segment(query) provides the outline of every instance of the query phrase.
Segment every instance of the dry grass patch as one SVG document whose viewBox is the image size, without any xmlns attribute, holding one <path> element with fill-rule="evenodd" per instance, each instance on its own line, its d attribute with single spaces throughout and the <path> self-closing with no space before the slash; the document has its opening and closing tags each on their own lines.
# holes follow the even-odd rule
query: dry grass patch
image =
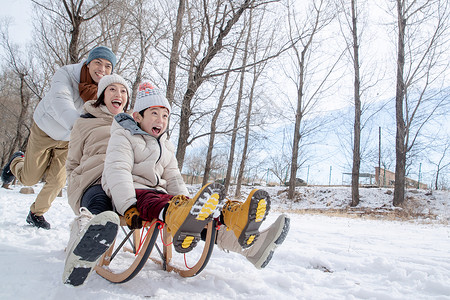
<svg viewBox="0 0 450 300">
<path fill-rule="evenodd" d="M 313 208 L 302 209 L 280 210 L 282 212 L 289 213 L 323 215 L 334 217 L 357 218 L 376 220 L 403 221 L 418 221 L 422 223 L 429 223 L 437 221 L 437 215 L 430 212 L 422 212 L 417 206 L 409 207 L 405 204 L 404 207 L 392 209 L 382 208 L 352 208 L 354 207 L 341 208 L 311 209 Z M 449 223 L 444 220 L 440 220 L 439 223 Z"/>
</svg>

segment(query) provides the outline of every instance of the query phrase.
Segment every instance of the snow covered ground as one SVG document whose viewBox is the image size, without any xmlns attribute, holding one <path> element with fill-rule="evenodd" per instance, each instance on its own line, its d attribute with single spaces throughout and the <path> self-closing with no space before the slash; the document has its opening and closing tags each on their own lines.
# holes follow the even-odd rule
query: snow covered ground
<svg viewBox="0 0 450 300">
<path fill-rule="evenodd" d="M 114 284 L 93 273 L 83 286 L 76 288 L 63 285 L 61 278 L 65 256 L 64 251 L 69 235 L 69 223 L 74 218 L 64 191 L 63 197 L 56 199 L 51 209 L 45 216 L 53 228 L 48 231 L 28 226 L 25 221 L 29 207 L 36 195 L 19 194 L 19 186 L 10 190 L 0 189 L 0 254 L 1 276 L 0 299 L 145 299 L 149 298 L 166 299 L 450 299 L 450 215 L 448 207 L 450 201 L 448 192 L 436 192 L 426 196 L 424 191 L 407 194 L 417 216 L 410 221 L 400 221 L 398 213 L 386 218 L 377 217 L 373 212 L 388 214 L 400 210 L 389 205 L 392 198 L 385 189 L 361 189 L 361 205 L 351 213 L 359 217 L 340 217 L 350 198 L 350 188 L 317 187 L 300 189 L 298 200 L 294 203 L 286 200 L 285 192 L 280 194 L 280 188 L 266 188 L 272 196 L 273 209 L 262 227 L 268 226 L 284 210 L 291 217 L 291 228 L 287 239 L 276 251 L 271 263 L 264 270 L 257 270 L 243 257 L 233 253 L 225 253 L 216 248 L 206 268 L 196 277 L 182 279 L 179 275 L 161 270 L 159 266 L 149 261 L 135 278 L 125 284 Z M 329 214 L 306 214 L 300 210 L 308 209 L 329 210 Z M 34 187 L 36 194 L 42 186 L 38 185 Z M 192 193 L 198 187 L 190 186 Z"/>
</svg>

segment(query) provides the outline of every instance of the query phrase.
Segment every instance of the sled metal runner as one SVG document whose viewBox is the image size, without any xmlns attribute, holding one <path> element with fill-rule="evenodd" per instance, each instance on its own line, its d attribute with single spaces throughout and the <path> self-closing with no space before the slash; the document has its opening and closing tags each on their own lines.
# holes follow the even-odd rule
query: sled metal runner
<svg viewBox="0 0 450 300">
<path fill-rule="evenodd" d="M 202 247 L 200 257 L 196 259 L 192 266 L 185 267 L 173 262 L 172 238 L 164 226 L 161 245 L 162 252 L 157 243 L 161 238 L 156 220 L 148 222 L 146 226 L 139 230 L 132 230 L 127 232 L 128 228 L 123 217 L 121 217 L 121 225 L 124 232 L 118 235 L 115 241 L 101 258 L 95 269 L 98 274 L 108 280 L 115 283 L 123 283 L 128 281 L 135 277 L 143 268 L 147 261 L 151 261 L 161 266 L 163 270 L 176 272 L 183 277 L 191 277 L 200 273 L 206 266 L 212 253 L 216 236 L 216 223 L 214 220 L 208 223 L 206 239 L 204 243 L 199 243 L 196 248 Z M 154 248 L 156 248 L 160 255 L 150 257 Z M 188 252 L 185 257 L 191 258 Z M 177 257 L 184 255 L 176 253 Z"/>
</svg>

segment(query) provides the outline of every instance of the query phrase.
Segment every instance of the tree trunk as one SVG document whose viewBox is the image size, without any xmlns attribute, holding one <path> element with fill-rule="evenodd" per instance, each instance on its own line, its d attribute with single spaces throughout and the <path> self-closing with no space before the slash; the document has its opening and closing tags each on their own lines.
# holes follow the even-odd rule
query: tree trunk
<svg viewBox="0 0 450 300">
<path fill-rule="evenodd" d="M 179 59 L 179 45 L 182 35 L 182 24 L 185 8 L 185 0 L 179 0 L 179 4 L 177 14 L 177 18 L 176 22 L 175 31 L 173 35 L 172 44 L 172 50 L 171 48 L 169 67 L 168 80 L 166 93 L 166 97 L 172 106 L 174 99 L 176 76 L 176 72 Z"/>
<path fill-rule="evenodd" d="M 203 186 L 207 184 L 210 175 L 212 160 L 212 153 L 213 151 L 216 132 L 216 124 L 223 105 L 226 98 L 225 94 L 226 94 L 229 79 L 231 72 L 226 72 L 221 93 L 219 97 L 219 101 L 211 122 L 210 131 L 211 132 L 209 142 L 208 149 L 206 157 L 206 162 L 203 176 L 203 180 L 202 184 Z M 228 65 L 228 69 L 230 70 L 232 66 L 238 49 L 239 49 L 238 45 L 241 38 L 239 38 L 233 50 L 233 54 Z"/>
<path fill-rule="evenodd" d="M 250 122 L 252 114 L 252 109 L 254 98 L 253 96 L 256 83 L 256 78 L 254 78 L 251 89 L 249 99 L 249 103 L 245 128 L 244 145 L 242 152 L 241 160 L 239 169 L 238 178 L 235 194 L 236 198 L 241 196 L 241 184 L 242 182 L 245 169 L 245 165 L 247 161 L 248 157 L 248 148 L 250 132 Z"/>
<path fill-rule="evenodd" d="M 142 42 L 142 37 L 139 39 L 141 40 L 140 47 L 141 45 L 140 58 L 137 70 L 136 69 L 134 81 L 132 85 L 132 93 L 129 98 L 128 100 L 128 104 L 130 108 L 134 108 L 134 106 L 138 90 L 138 88 L 140 84 L 142 79 L 142 75 L 144 67 L 146 60 L 147 50 L 146 46 Z"/>
<path fill-rule="evenodd" d="M 438 185 L 439 171 L 440 173 L 439 167 L 436 173 L 435 182 L 435 190 L 438 190 Z M 430 189 L 432 189 L 431 186 Z"/>
<path fill-rule="evenodd" d="M 63 3 L 68 17 L 72 26 L 70 37 L 69 47 L 68 47 L 70 63 L 73 64 L 78 63 L 79 58 L 78 57 L 78 43 L 80 32 L 80 28 L 82 21 L 83 23 L 83 18 L 78 14 L 81 10 L 81 6 L 83 5 L 83 0 L 78 7 L 75 7 L 73 2 L 69 3 L 65 0 L 63 2 Z"/>
<path fill-rule="evenodd" d="M 238 197 L 241 195 L 241 187 L 245 168 L 245 164 L 247 159 L 249 128 L 250 121 L 251 117 L 251 110 L 252 100 L 253 99 L 249 98 L 249 104 L 246 121 L 245 129 L 244 146 L 242 152 L 241 160 L 238 172 L 237 180 L 236 185 L 235 196 Z M 245 67 L 247 63 L 248 55 L 248 48 L 251 36 L 252 26 L 252 14 L 250 11 L 249 23 L 249 27 L 247 33 L 247 37 L 245 43 L 243 56 L 242 63 L 242 67 L 240 79 L 239 94 L 239 102 L 241 102 L 244 86 L 246 69 Z M 239 111 L 235 113 L 240 113 Z"/>
<path fill-rule="evenodd" d="M 73 24 L 72 32 L 69 46 L 69 50 L 70 64 L 74 64 L 79 62 L 78 51 L 78 41 L 80 32 L 80 28 L 81 22 L 74 21 L 77 22 Z M 75 18 L 76 21 L 79 18 Z"/>
<path fill-rule="evenodd" d="M 10 153 L 10 157 L 16 150 L 25 150 L 23 149 L 19 149 L 24 138 L 22 134 L 22 128 L 26 122 L 25 120 L 30 102 L 30 98 L 29 94 L 26 90 L 25 75 L 21 73 L 17 68 L 16 71 L 20 79 L 20 94 L 21 106 L 19 116 L 17 122 L 17 128 L 16 135 L 13 141 Z"/>
<path fill-rule="evenodd" d="M 295 117 L 295 123 L 294 136 L 292 150 L 292 155 L 290 175 L 289 182 L 288 195 L 288 199 L 293 199 L 295 194 L 296 180 L 296 176 L 298 168 L 298 161 L 299 145 L 301 137 L 300 131 L 300 127 L 302 120 L 302 116 L 303 114 L 301 109 L 302 97 L 302 93 L 299 88 L 297 95 L 298 99 L 297 109 Z M 303 68 L 303 66 L 300 67 Z"/>
<path fill-rule="evenodd" d="M 225 98 L 225 92 L 226 94 L 228 80 L 230 73 L 225 74 L 225 78 L 222 89 L 218 104 L 213 116 L 210 127 L 210 132 L 209 143 L 207 152 L 202 184 L 203 186 L 207 184 L 209 179 L 211 169 L 212 161 L 212 155 L 214 147 L 215 138 L 216 132 L 216 124 L 224 102 Z M 231 63 L 229 66 L 231 67 Z"/>
<path fill-rule="evenodd" d="M 360 164 L 361 157 L 360 156 L 360 147 L 361 125 L 361 110 L 360 87 L 360 83 L 359 50 L 357 24 L 356 0 L 352 0 L 351 7 L 352 5 L 352 24 L 354 69 L 355 73 L 354 82 L 354 109 L 355 111 L 354 128 L 353 161 L 352 174 L 352 199 L 351 206 L 354 207 L 359 204 L 359 186 Z"/>
<path fill-rule="evenodd" d="M 397 68 L 397 73 L 396 96 L 395 100 L 396 104 L 396 157 L 395 178 L 393 204 L 395 206 L 399 206 L 404 202 L 405 188 L 406 159 L 405 142 L 405 124 L 403 116 L 403 101 L 405 94 L 405 85 L 403 76 L 405 60 L 405 43 L 404 45 L 406 20 L 404 16 L 403 6 L 402 8 L 403 1 L 397 0 L 398 26 L 398 45 Z"/>
<path fill-rule="evenodd" d="M 296 176 L 298 168 L 298 163 L 299 145 L 301 137 L 300 131 L 301 125 L 303 118 L 303 113 L 302 109 L 303 101 L 304 75 L 305 76 L 304 70 L 305 58 L 305 54 L 311 42 L 309 42 L 302 51 L 300 55 L 299 62 L 299 83 L 297 91 L 297 108 L 295 118 L 294 136 L 293 140 L 292 153 L 291 168 L 290 173 L 288 193 L 288 199 L 292 199 L 294 198 L 296 183 Z M 310 41 L 313 39 L 311 35 Z"/>
<path fill-rule="evenodd" d="M 237 137 L 237 133 L 239 121 L 241 103 L 242 99 L 240 98 L 243 98 L 239 96 L 236 104 L 234 122 L 232 135 L 230 145 L 230 149 L 227 167 L 227 170 L 224 184 L 226 193 L 228 192 L 229 187 L 231 183 L 231 178 L 234 161 L 234 155 Z"/>
<path fill-rule="evenodd" d="M 312 24 L 306 23 L 304 30 L 308 31 L 304 41 L 298 43 L 303 46 L 301 52 L 297 48 L 297 41 L 291 38 L 292 47 L 294 51 L 298 70 L 298 76 L 296 73 L 296 78 L 298 78 L 297 89 L 297 106 L 295 116 L 295 122 L 293 138 L 290 176 L 289 180 L 288 199 L 294 199 L 296 183 L 296 179 L 298 168 L 298 163 L 300 144 L 302 138 L 301 129 L 306 107 L 310 105 L 314 106 L 312 99 L 308 100 L 304 94 L 305 88 L 307 61 L 308 54 L 312 43 L 317 32 L 324 28 L 322 22 L 326 22 L 327 17 L 321 20 L 322 10 L 319 8 L 314 10 L 314 21 Z M 288 19 L 292 18 L 289 12 Z M 293 15 L 293 19 L 295 20 L 295 15 Z M 313 26 L 310 29 L 309 26 Z M 294 29 L 297 35 L 296 29 Z"/>
<path fill-rule="evenodd" d="M 180 124 L 179 135 L 178 139 L 176 157 L 178 162 L 178 166 L 181 172 L 183 166 L 185 154 L 186 154 L 186 148 L 188 145 L 189 131 L 190 125 L 189 127 L 190 122 L 189 121 L 192 114 L 191 106 L 191 102 L 194 95 L 197 89 L 197 88 L 193 82 L 189 84 L 189 85 L 182 102 L 180 120 Z"/>
</svg>

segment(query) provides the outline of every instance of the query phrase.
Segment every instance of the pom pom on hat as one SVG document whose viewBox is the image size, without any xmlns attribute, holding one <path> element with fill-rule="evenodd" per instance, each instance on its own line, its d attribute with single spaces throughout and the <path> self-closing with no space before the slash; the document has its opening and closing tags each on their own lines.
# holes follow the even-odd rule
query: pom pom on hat
<svg viewBox="0 0 450 300">
<path fill-rule="evenodd" d="M 134 108 L 134 112 L 139 112 L 150 107 L 163 107 L 167 109 L 170 115 L 171 111 L 171 108 L 169 103 L 165 96 L 149 82 L 144 82 L 139 85 L 139 87 Z"/>
<path fill-rule="evenodd" d="M 86 65 L 87 65 L 93 60 L 97 58 L 105 59 L 109 61 L 112 65 L 112 71 L 113 71 L 116 64 L 117 59 L 115 55 L 108 47 L 102 46 L 98 46 L 90 51 L 89 55 L 86 61 Z"/>
<path fill-rule="evenodd" d="M 116 74 L 111 74 L 113 75 L 106 75 L 101 78 L 98 84 L 97 97 L 98 99 L 100 96 L 108 86 L 114 83 L 118 83 L 123 85 L 126 89 L 129 97 L 131 96 L 130 89 L 126 81 L 120 75 Z"/>
</svg>

